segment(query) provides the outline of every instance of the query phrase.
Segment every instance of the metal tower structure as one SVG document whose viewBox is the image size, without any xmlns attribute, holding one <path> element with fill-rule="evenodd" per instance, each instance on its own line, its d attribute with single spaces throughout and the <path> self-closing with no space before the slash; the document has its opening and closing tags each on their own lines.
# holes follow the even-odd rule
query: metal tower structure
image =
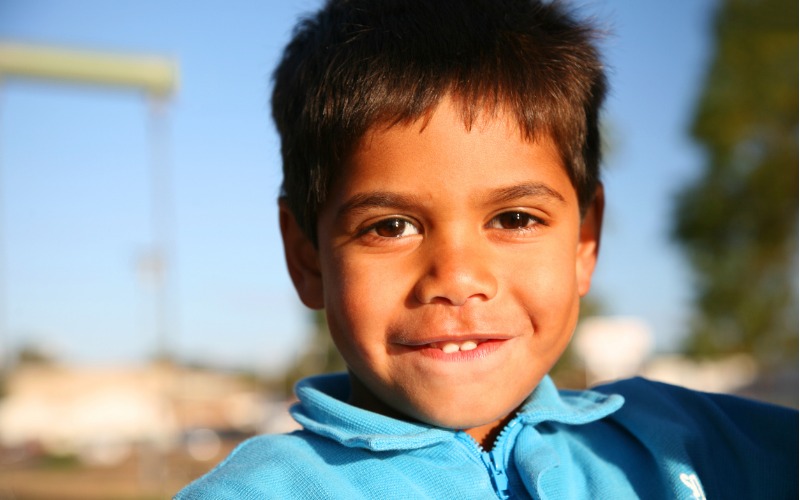
<svg viewBox="0 0 800 500">
<path fill-rule="evenodd" d="M 176 92 L 178 81 L 178 68 L 175 62 L 167 58 L 156 56 L 111 53 L 0 42 L 0 86 L 9 79 L 38 80 L 84 85 L 115 87 L 145 92 L 150 105 L 150 147 L 151 205 L 150 210 L 153 247 L 150 259 L 152 276 L 156 290 L 155 317 L 158 356 L 164 357 L 169 355 L 168 297 L 166 280 L 171 244 L 171 229 L 172 211 L 170 178 L 164 110 L 169 98 Z M 0 163 L 0 375 L 4 374 L 9 367 L 11 344 L 7 321 L 6 241 L 4 228 L 3 169 Z"/>
</svg>

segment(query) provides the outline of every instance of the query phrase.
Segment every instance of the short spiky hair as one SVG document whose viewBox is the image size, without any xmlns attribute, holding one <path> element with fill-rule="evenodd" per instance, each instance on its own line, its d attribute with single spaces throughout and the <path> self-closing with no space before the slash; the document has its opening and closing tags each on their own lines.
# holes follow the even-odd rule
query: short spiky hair
<svg viewBox="0 0 800 500">
<path fill-rule="evenodd" d="M 600 148 L 598 114 L 607 85 L 595 41 L 597 32 L 587 24 L 574 20 L 559 1 L 519 0 L 329 0 L 318 13 L 299 22 L 275 72 L 272 102 L 273 116 L 281 137 L 284 179 L 280 194 L 309 238 L 316 243 L 317 210 L 325 202 L 329 184 L 365 133 L 374 125 L 412 122 L 427 115 L 448 94 L 459 104 L 467 127 L 483 112 L 495 113 L 499 107 L 515 116 L 524 135 L 532 140 L 539 134 L 549 134 L 555 141 L 584 211 L 592 200 L 598 183 Z"/>
</svg>

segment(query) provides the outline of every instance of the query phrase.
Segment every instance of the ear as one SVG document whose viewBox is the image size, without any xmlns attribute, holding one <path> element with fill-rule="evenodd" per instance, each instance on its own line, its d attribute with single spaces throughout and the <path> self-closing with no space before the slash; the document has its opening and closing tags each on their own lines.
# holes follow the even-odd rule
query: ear
<svg viewBox="0 0 800 500">
<path fill-rule="evenodd" d="M 292 213 L 284 201 L 279 200 L 279 219 L 284 248 L 284 252 L 289 273 L 300 299 L 308 307 L 314 309 L 322 309 L 324 305 L 323 282 L 319 262 L 318 250 L 303 231 Z"/>
<path fill-rule="evenodd" d="M 588 208 L 581 222 L 576 260 L 576 273 L 579 296 L 584 296 L 589 290 L 594 269 L 598 259 L 604 208 L 604 190 L 602 184 L 598 184 L 594 199 Z"/>
</svg>

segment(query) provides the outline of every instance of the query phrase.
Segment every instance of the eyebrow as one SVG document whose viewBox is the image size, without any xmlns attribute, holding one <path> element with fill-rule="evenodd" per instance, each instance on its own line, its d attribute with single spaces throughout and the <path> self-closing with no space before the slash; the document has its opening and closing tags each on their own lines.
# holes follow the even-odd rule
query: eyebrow
<svg viewBox="0 0 800 500">
<path fill-rule="evenodd" d="M 386 191 L 371 192 L 356 194 L 341 206 L 337 212 L 337 218 L 369 210 L 375 208 L 391 208 L 403 211 L 419 205 L 420 201 L 417 196 L 390 192 Z"/>
<path fill-rule="evenodd" d="M 561 203 L 566 203 L 565 198 L 557 191 L 543 183 L 534 182 L 530 183 L 525 183 L 497 189 L 491 193 L 487 198 L 496 203 L 511 202 L 527 197 L 550 198 Z"/>
</svg>

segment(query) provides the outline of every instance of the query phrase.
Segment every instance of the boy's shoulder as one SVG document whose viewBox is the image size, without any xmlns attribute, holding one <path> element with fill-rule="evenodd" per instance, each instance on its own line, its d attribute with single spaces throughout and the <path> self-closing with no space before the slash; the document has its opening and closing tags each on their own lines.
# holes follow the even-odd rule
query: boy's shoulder
<svg viewBox="0 0 800 500">
<path fill-rule="evenodd" d="M 798 410 L 725 394 L 708 393 L 639 378 L 633 378 L 594 388 L 597 392 L 619 394 L 626 399 L 621 409 L 608 417 L 609 421 L 622 427 L 668 466 L 678 467 L 688 463 L 703 480 L 706 492 L 732 492 L 739 487 L 739 497 L 746 497 L 750 494 L 760 497 L 782 497 L 780 492 L 798 489 Z M 774 489 L 772 496 L 767 489 Z"/>
<path fill-rule="evenodd" d="M 241 444 L 222 462 L 210 472 L 190 484 L 176 495 L 175 500 L 219 499 L 228 498 L 259 500 L 270 498 L 280 499 L 399 498 L 438 498 L 449 474 L 463 479 L 456 494 L 458 498 L 473 499 L 488 498 L 487 493 L 493 492 L 481 475 L 465 473 L 463 469 L 475 468 L 467 461 L 449 461 L 454 467 L 431 472 L 429 465 L 448 459 L 440 447 L 432 458 L 425 448 L 383 449 L 386 442 L 393 440 L 390 436 L 378 436 L 372 443 L 367 435 L 351 441 L 340 437 L 335 437 L 304 429 L 287 434 L 261 435 L 249 439 Z"/>
<path fill-rule="evenodd" d="M 303 430 L 287 434 L 275 434 L 255 436 L 243 442 L 227 457 L 212 470 L 183 489 L 174 499 L 185 500 L 204 498 L 238 498 L 244 499 L 271 498 L 303 498 L 302 486 L 313 488 L 307 493 L 314 495 L 314 482 L 323 482 L 329 478 L 321 477 L 312 471 L 320 469 L 320 462 L 331 455 L 330 451 L 324 451 L 327 441 Z"/>
<path fill-rule="evenodd" d="M 798 410 L 744 398 L 735 395 L 704 392 L 636 377 L 596 387 L 593 391 L 622 395 L 625 399 L 625 403 L 620 410 L 609 417 L 627 428 L 636 435 L 649 440 L 674 440 L 680 436 L 689 442 L 705 442 L 721 440 L 730 445 L 744 440 L 753 442 L 762 447 L 774 446 L 780 448 L 792 445 L 797 451 L 798 427 Z"/>
<path fill-rule="evenodd" d="M 635 377 L 595 387 L 593 391 L 608 394 L 617 394 L 625 397 L 625 404 L 613 417 L 630 423 L 640 419 L 643 423 L 654 420 L 674 421 L 685 425 L 692 422 L 701 427 L 714 422 L 729 421 L 744 427 L 756 426 L 766 419 L 776 423 L 796 424 L 798 420 L 798 411 L 794 409 L 728 394 L 704 392 L 661 382 Z"/>
<path fill-rule="evenodd" d="M 244 441 L 222 462 L 209 473 L 190 484 L 175 497 L 179 500 L 215 498 L 399 498 L 420 478 L 411 469 L 419 470 L 417 461 L 407 456 L 415 450 L 430 449 L 452 437 L 450 432 L 424 425 L 396 420 L 353 407 L 345 402 L 349 384 L 346 374 L 314 376 L 300 382 L 295 389 L 299 399 L 289 412 L 303 428 L 287 434 L 260 435 Z M 386 469 L 402 468 L 404 473 L 388 477 Z"/>
</svg>

